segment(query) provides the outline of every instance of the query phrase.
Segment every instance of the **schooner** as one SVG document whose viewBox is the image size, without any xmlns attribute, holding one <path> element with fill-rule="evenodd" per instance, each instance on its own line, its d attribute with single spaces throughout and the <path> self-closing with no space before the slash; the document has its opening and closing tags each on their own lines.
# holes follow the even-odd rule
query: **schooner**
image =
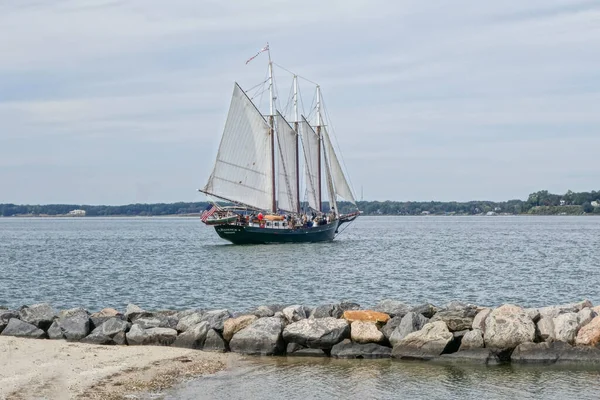
<svg viewBox="0 0 600 400">
<path fill-rule="evenodd" d="M 238 83 L 234 84 L 231 102 L 214 167 L 206 185 L 198 191 L 206 194 L 213 205 L 202 214 L 201 219 L 205 224 L 213 226 L 220 237 L 236 244 L 251 244 L 330 241 L 334 239 L 341 224 L 353 221 L 359 214 L 354 196 L 335 151 L 324 118 L 320 86 L 316 84 L 316 105 L 314 111 L 315 125 L 311 124 L 306 116 L 299 114 L 299 104 L 298 75 L 293 74 L 293 91 L 294 119 L 291 125 L 276 106 L 273 70 L 268 44 L 247 62 L 266 51 L 269 55 L 268 76 L 269 96 L 269 113 L 264 115 Z M 354 205 L 355 212 L 340 215 L 337 205 L 338 198 Z M 329 208 L 324 210 L 322 187 L 326 187 Z M 227 202 L 234 206 L 220 207 L 215 199 Z M 303 178 L 303 199 L 301 199 L 301 178 Z M 301 162 L 304 172 L 301 177 Z"/>
</svg>

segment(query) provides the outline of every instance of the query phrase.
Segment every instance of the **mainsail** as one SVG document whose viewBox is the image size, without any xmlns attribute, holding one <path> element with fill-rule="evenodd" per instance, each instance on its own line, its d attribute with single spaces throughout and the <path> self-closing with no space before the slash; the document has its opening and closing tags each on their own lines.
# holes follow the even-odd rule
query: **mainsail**
<svg viewBox="0 0 600 400">
<path fill-rule="evenodd" d="M 325 127 L 322 127 L 322 131 L 324 138 L 325 146 L 331 168 L 331 173 L 333 184 L 335 188 L 335 193 L 343 199 L 350 202 L 356 206 L 356 203 L 350 187 L 346 179 L 333 147 L 329 136 Z"/>
<path fill-rule="evenodd" d="M 309 207 L 320 212 L 321 206 L 320 201 L 321 195 L 320 193 L 321 189 L 319 183 L 319 140 L 320 140 L 316 133 L 303 116 L 300 124 L 301 130 L 302 145 L 305 157 L 305 161 L 306 191 Z"/>
<path fill-rule="evenodd" d="M 332 152 L 328 149 L 324 148 L 323 155 L 324 162 L 325 166 L 325 173 L 329 199 L 329 207 L 337 211 L 337 207 L 336 194 L 332 178 L 331 170 L 330 165 L 329 156 Z"/>
<path fill-rule="evenodd" d="M 278 162 L 278 208 L 285 211 L 292 212 L 297 212 L 298 208 L 297 177 L 296 171 L 297 167 L 297 155 L 296 150 L 297 138 L 297 134 L 280 113 L 277 111 L 276 119 L 278 146 L 279 155 Z"/>
<path fill-rule="evenodd" d="M 270 126 L 259 111 L 236 82 L 234 88 L 231 103 L 217 157 L 214 168 L 203 191 L 208 194 L 231 201 L 266 210 L 272 207 L 273 188 L 271 182 L 273 168 L 271 160 L 272 147 L 270 133 Z"/>
</svg>

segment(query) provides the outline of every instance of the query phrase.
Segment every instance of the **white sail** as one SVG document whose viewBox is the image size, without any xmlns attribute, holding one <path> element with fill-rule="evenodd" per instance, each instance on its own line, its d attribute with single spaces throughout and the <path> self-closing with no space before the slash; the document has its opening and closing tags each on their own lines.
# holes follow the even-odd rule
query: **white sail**
<svg viewBox="0 0 600 400">
<path fill-rule="evenodd" d="M 297 166 L 297 155 L 296 150 L 297 134 L 280 113 L 277 111 L 276 120 L 278 145 L 277 147 L 279 155 L 278 162 L 278 208 L 290 212 L 298 212 L 297 176 L 296 172 Z"/>
<path fill-rule="evenodd" d="M 270 125 L 236 82 L 234 89 L 230 107 L 215 165 L 204 191 L 217 197 L 265 210 L 271 209 L 273 192 L 272 181 L 272 174 Z"/>
<path fill-rule="evenodd" d="M 320 195 L 320 189 L 318 176 L 319 172 L 318 168 L 319 160 L 319 139 L 316 133 L 309 124 L 304 117 L 300 125 L 301 129 L 302 145 L 305 158 L 305 162 L 306 190 L 308 203 L 310 208 L 320 211 L 321 208 L 319 203 Z"/>
<path fill-rule="evenodd" d="M 331 153 L 330 149 L 326 147 L 323 152 L 323 157 L 325 168 L 325 174 L 328 192 L 329 207 L 337 211 L 337 207 L 336 194 L 332 178 L 329 156 Z"/>
<path fill-rule="evenodd" d="M 351 189 L 346 179 L 333 147 L 329 136 L 324 126 L 322 129 L 326 150 L 328 155 L 332 178 L 335 189 L 335 193 L 343 199 L 350 202 L 356 206 L 356 202 Z"/>
</svg>

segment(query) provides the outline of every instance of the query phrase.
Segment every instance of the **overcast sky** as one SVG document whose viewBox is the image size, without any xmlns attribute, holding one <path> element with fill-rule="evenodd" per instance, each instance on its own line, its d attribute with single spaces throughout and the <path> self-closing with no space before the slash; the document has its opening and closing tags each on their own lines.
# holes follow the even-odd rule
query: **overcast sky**
<svg viewBox="0 0 600 400">
<path fill-rule="evenodd" d="M 301 1 L 113 0 L 1 0 L 0 9 L 0 202 L 28 203 L 123 204 L 138 202 L 202 201 L 205 197 L 194 190 L 204 185 L 212 168 L 235 80 L 246 89 L 264 80 L 267 63 L 263 54 L 246 66 L 245 61 L 269 41 L 274 61 L 320 84 L 343 157 L 358 198 L 362 185 L 365 200 L 501 200 L 525 197 L 540 188 L 556 192 L 600 190 L 600 1 L 555 0 L 443 1 L 305 0 Z M 289 83 L 284 72 L 276 69 L 281 99 L 286 98 Z M 310 94 L 311 86 L 303 86 L 303 92 Z"/>
</svg>

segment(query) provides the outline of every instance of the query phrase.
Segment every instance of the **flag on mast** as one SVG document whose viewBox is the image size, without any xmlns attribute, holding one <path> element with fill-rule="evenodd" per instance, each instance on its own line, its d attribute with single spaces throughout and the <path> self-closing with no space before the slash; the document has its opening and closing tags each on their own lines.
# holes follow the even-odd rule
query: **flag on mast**
<svg viewBox="0 0 600 400">
<path fill-rule="evenodd" d="M 261 53 L 269 50 L 269 46 L 268 42 L 266 46 L 265 46 L 260 50 L 253 56 L 246 61 L 246 65 L 247 64 L 255 58 Z"/>
</svg>

